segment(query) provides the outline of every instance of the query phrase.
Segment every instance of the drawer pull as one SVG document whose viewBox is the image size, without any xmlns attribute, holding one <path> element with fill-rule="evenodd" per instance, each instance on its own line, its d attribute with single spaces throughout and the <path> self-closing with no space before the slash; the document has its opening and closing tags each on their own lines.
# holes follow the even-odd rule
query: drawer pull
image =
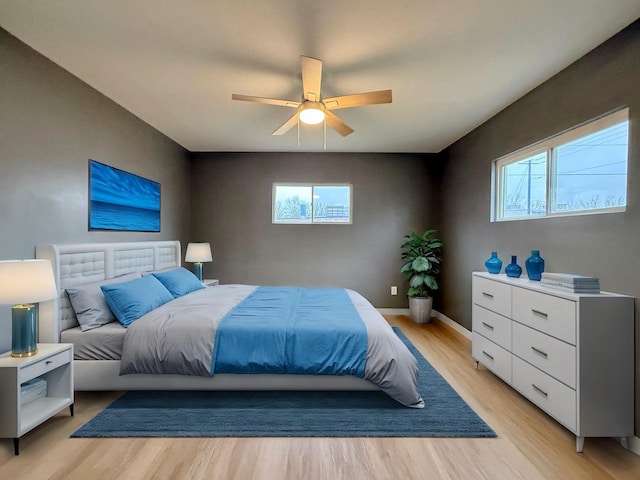
<svg viewBox="0 0 640 480">
<path fill-rule="evenodd" d="M 548 354 L 543 351 L 538 349 L 535 347 L 531 346 L 531 349 L 536 353 L 546 358 L 548 357 Z"/>
<path fill-rule="evenodd" d="M 492 299 L 494 298 L 493 295 L 485 292 L 482 292 L 482 295 L 485 297 Z"/>
<path fill-rule="evenodd" d="M 48 360 L 44 362 L 46 363 L 44 364 L 48 365 L 52 363 L 52 361 Z"/>
<path fill-rule="evenodd" d="M 533 389 L 541 394 L 545 397 L 548 397 L 548 393 L 543 390 L 534 384 L 532 382 L 531 386 L 532 384 Z"/>
<path fill-rule="evenodd" d="M 546 318 L 548 317 L 548 313 L 547 315 L 546 313 L 535 309 L 531 309 L 532 313 L 534 313 L 536 315 Z"/>
<path fill-rule="evenodd" d="M 494 327 L 491 325 L 485 322 L 481 322 L 483 323 L 481 324 L 492 331 L 494 330 Z"/>
<path fill-rule="evenodd" d="M 486 352 L 486 351 L 483 350 L 482 353 L 491 360 L 493 361 L 494 359 L 494 357 Z"/>
</svg>

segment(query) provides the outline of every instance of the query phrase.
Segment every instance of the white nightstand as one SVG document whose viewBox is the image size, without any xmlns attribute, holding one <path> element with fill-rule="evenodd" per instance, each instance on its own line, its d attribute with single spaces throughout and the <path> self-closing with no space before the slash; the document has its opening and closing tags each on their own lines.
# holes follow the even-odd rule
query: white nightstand
<svg viewBox="0 0 640 480">
<path fill-rule="evenodd" d="M 0 438 L 14 438 L 14 454 L 19 456 L 19 438 L 68 406 L 73 417 L 74 392 L 73 381 L 73 344 L 38 344 L 38 353 L 32 357 L 22 358 L 12 358 L 9 352 L 0 355 Z M 24 404 L 21 400 L 27 395 L 21 394 L 21 386 L 30 380 L 41 378 L 46 381 L 46 394 Z"/>
<path fill-rule="evenodd" d="M 219 280 L 217 279 L 204 279 L 202 282 L 205 287 L 214 286 L 220 285 L 219 284 Z"/>
</svg>

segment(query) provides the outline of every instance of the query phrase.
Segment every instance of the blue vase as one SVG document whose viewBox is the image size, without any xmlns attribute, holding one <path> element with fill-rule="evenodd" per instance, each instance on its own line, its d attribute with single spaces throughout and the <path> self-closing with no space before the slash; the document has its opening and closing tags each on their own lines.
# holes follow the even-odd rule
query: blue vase
<svg viewBox="0 0 640 480">
<path fill-rule="evenodd" d="M 517 256 L 513 255 L 511 257 L 511 263 L 505 267 L 505 272 L 508 277 L 516 278 L 520 277 L 522 273 L 522 269 L 517 263 Z"/>
<path fill-rule="evenodd" d="M 528 278 L 532 280 L 541 281 L 541 275 L 544 270 L 545 263 L 543 258 L 539 256 L 540 254 L 539 250 L 532 250 L 532 255 L 526 260 L 525 265 L 527 272 Z"/>
<path fill-rule="evenodd" d="M 485 261 L 485 266 L 488 272 L 492 274 L 498 274 L 502 267 L 502 261 L 498 257 L 496 252 L 492 252 L 490 258 Z"/>
</svg>

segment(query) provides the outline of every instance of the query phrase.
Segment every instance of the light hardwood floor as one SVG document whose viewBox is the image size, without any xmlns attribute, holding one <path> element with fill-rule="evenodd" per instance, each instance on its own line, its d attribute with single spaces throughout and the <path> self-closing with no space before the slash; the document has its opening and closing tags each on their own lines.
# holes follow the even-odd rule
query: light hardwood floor
<svg viewBox="0 0 640 480">
<path fill-rule="evenodd" d="M 477 370 L 470 354 L 470 341 L 444 324 L 435 321 L 426 325 L 415 325 L 404 316 L 386 316 L 390 324 L 399 326 L 423 354 L 469 404 L 498 434 L 496 439 L 396 438 L 249 438 L 70 439 L 69 435 L 117 397 L 118 393 L 77 393 L 74 418 L 69 418 L 67 409 L 21 439 L 21 455 L 13 456 L 12 440 L 0 439 L 0 479 L 202 479 L 275 480 L 440 479 L 640 479 L 640 457 L 624 449 L 612 439 L 586 439 L 584 454 L 576 454 L 574 436 L 482 367 Z"/>
</svg>

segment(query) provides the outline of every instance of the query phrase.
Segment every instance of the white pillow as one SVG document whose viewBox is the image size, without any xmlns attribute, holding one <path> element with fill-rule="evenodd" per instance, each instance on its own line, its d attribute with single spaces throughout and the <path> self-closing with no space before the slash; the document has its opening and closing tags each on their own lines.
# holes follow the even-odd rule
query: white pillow
<svg viewBox="0 0 640 480">
<path fill-rule="evenodd" d="M 66 291 L 79 323 L 82 332 L 96 328 L 116 320 L 114 315 L 106 303 L 105 298 L 100 286 L 109 284 L 113 284 L 136 279 L 141 278 L 141 274 L 136 272 L 111 279 L 77 286 L 65 289 Z"/>
</svg>

